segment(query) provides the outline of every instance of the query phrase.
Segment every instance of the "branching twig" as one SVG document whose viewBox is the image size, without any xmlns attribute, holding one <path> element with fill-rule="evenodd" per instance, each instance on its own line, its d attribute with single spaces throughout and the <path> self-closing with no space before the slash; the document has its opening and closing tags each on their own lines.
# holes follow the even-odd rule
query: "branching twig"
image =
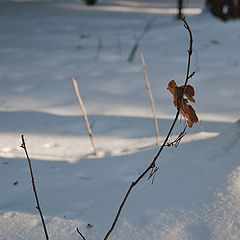
<svg viewBox="0 0 240 240">
<path fill-rule="evenodd" d="M 166 145 L 170 136 L 179 117 L 181 104 L 183 100 L 183 96 L 189 79 L 190 66 L 191 62 L 192 48 L 193 41 L 192 34 L 191 30 L 185 18 L 181 18 L 184 23 L 184 25 L 188 32 L 190 37 L 190 46 L 188 50 L 188 61 L 186 74 L 186 78 L 185 80 L 183 93 L 181 97 L 180 103 L 178 107 L 176 115 L 165 139 L 159 150 L 153 160 L 143 173 L 133 182 L 131 184 L 125 196 L 120 205 L 119 209 L 113 222 L 111 227 L 107 233 L 104 239 L 105 240 L 107 240 L 110 235 L 114 229 L 121 213 L 124 206 L 128 198 L 128 197 L 132 190 L 139 182 L 149 171 L 155 169 L 156 161 Z"/>
<path fill-rule="evenodd" d="M 155 105 L 151 90 L 149 82 L 147 73 L 146 68 L 145 60 L 144 59 L 143 54 L 141 51 L 140 56 L 144 70 L 146 85 L 148 92 L 152 107 L 152 111 L 153 115 L 155 128 L 156 138 L 156 145 L 158 145 L 158 142 L 159 132 L 157 120 L 155 108 Z"/>
<path fill-rule="evenodd" d="M 166 146 L 171 147 L 169 146 L 173 146 L 177 147 L 182 139 L 186 134 L 186 130 L 187 126 L 186 125 L 184 129 L 175 140 L 171 142 L 166 144 Z"/>
<path fill-rule="evenodd" d="M 156 173 L 159 169 L 159 167 L 154 167 L 153 169 L 152 167 L 151 173 L 149 175 L 148 180 L 152 178 L 152 183 L 153 185 L 155 174 L 156 176 Z"/>
<path fill-rule="evenodd" d="M 191 78 L 195 75 L 196 72 L 194 72 L 196 71 L 192 72 L 188 78 L 190 79 Z"/>
<path fill-rule="evenodd" d="M 38 198 L 37 192 L 35 184 L 34 177 L 31 164 L 31 161 L 28 154 L 25 142 L 24 137 L 25 136 L 21 135 L 22 143 L 20 147 L 22 147 L 24 150 L 26 155 L 26 159 L 27 158 L 30 171 L 32 182 L 33 191 L 34 193 L 37 206 L 36 208 L 38 209 L 41 219 L 43 227 L 45 234 L 46 240 L 50 240 L 49 239 L 46 226 L 43 215 L 41 210 L 40 205 Z"/>
<path fill-rule="evenodd" d="M 92 146 L 94 150 L 95 155 L 97 155 L 97 152 L 93 139 L 91 128 L 88 120 L 86 111 L 82 100 L 79 92 L 77 83 L 74 77 L 73 76 L 72 81 L 74 86 L 75 92 L 79 102 L 79 104 L 83 113 L 83 115 L 86 125 L 88 132 L 91 142 Z"/>
</svg>

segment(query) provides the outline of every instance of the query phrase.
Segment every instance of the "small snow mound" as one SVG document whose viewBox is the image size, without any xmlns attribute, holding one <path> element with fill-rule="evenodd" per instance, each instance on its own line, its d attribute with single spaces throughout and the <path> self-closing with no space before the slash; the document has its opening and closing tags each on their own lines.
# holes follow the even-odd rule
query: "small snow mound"
<svg viewBox="0 0 240 240">
<path fill-rule="evenodd" d="M 233 123 L 230 127 L 226 129 L 215 138 L 209 146 L 210 150 L 209 151 L 210 156 L 211 156 L 216 159 L 216 156 L 222 156 L 231 152 L 233 155 L 231 156 L 236 156 L 240 154 L 240 120 L 236 121 L 238 122 Z"/>
<path fill-rule="evenodd" d="M 171 240 L 173 239 L 178 240 L 184 240 L 189 239 L 189 236 L 185 228 L 186 222 L 183 220 L 179 220 L 172 214 L 165 214 L 165 213 L 158 216 L 151 222 L 144 227 L 140 227 L 133 225 L 127 221 L 125 219 L 123 222 L 120 226 L 116 232 L 111 238 L 115 240 L 120 239 L 134 239 L 143 240 L 147 239 L 160 240 L 158 239 Z"/>
<path fill-rule="evenodd" d="M 225 142 L 226 143 L 231 143 L 231 145 L 233 145 L 238 142 L 239 144 L 240 136 L 240 118 L 238 121 L 234 123 L 228 128 L 222 132 L 219 136 L 219 138 L 220 140 Z"/>
<path fill-rule="evenodd" d="M 58 143 L 54 142 L 48 142 L 44 144 L 44 147 L 49 148 L 55 148 L 60 146 Z"/>
</svg>

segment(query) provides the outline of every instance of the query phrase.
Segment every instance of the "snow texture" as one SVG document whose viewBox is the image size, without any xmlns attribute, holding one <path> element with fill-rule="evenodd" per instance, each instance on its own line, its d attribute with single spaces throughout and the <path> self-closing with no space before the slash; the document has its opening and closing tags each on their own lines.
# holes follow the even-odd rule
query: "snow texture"
<svg viewBox="0 0 240 240">
<path fill-rule="evenodd" d="M 34 199 L 28 165 L 21 144 L 20 135 L 24 134 L 32 164 L 40 202 L 51 240 L 81 239 L 74 228 L 78 227 L 88 240 L 103 239 L 111 224 L 123 197 L 131 183 L 146 169 L 159 149 L 155 146 L 154 127 L 150 104 L 145 86 L 144 75 L 139 56 L 140 50 L 144 54 L 157 112 L 161 145 L 176 113 L 171 94 L 166 90 L 169 80 L 174 79 L 179 86 L 184 82 L 189 41 L 188 34 L 181 21 L 177 21 L 172 14 L 157 14 L 151 9 L 172 9 L 171 0 L 166 6 L 156 1 L 145 2 L 100 0 L 94 8 L 86 7 L 82 1 L 50 1 L 0 0 L 0 195 L 0 240 L 35 240 L 44 239 L 44 234 Z M 189 130 L 178 147 L 165 148 L 157 162 L 158 170 L 153 184 L 145 178 L 134 188 L 120 217 L 118 224 L 109 239 L 140 240 L 240 240 L 240 167 L 239 163 L 240 149 L 240 80 L 239 56 L 240 42 L 240 26 L 238 21 L 223 22 L 204 11 L 198 15 L 188 15 L 187 19 L 192 30 L 194 39 L 192 66 L 191 71 L 197 71 L 190 83 L 196 91 L 194 107 L 200 121 Z M 94 155 L 71 80 L 75 76 L 86 108 L 98 154 Z M 127 61 L 134 44 L 149 21 L 153 21 L 150 29 L 141 39 L 133 63 Z M 171 141 L 184 129 L 185 121 L 180 119 L 172 135 Z M 192 7 L 197 8 L 197 0 Z"/>
</svg>

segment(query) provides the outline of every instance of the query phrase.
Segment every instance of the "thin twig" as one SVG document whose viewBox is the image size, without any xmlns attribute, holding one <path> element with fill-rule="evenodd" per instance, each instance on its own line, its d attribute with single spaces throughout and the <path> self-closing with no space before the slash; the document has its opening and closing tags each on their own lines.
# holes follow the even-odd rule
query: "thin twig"
<svg viewBox="0 0 240 240">
<path fill-rule="evenodd" d="M 152 94 L 149 82 L 148 75 L 147 73 L 146 66 L 143 54 L 144 53 L 140 52 L 140 56 L 141 60 L 144 70 L 146 85 L 148 92 L 152 107 L 152 111 L 153 115 L 155 128 L 156 140 L 156 145 L 158 145 L 159 132 L 157 119 L 156 115 L 154 99 L 152 95 Z"/>
<path fill-rule="evenodd" d="M 119 34 L 116 34 L 117 42 L 118 51 L 119 57 L 119 61 L 121 61 L 122 49 L 121 39 Z"/>
<path fill-rule="evenodd" d="M 194 72 L 196 71 L 192 72 L 188 78 L 190 79 L 191 78 L 195 75 L 196 72 Z"/>
<path fill-rule="evenodd" d="M 86 239 L 83 234 L 79 231 L 78 227 L 76 227 L 76 229 L 78 233 L 82 238 L 83 240 L 87 240 Z"/>
<path fill-rule="evenodd" d="M 128 61 L 128 62 L 132 62 L 133 59 L 135 55 L 137 49 L 139 45 L 139 42 L 138 41 L 136 42 L 135 43 L 129 56 Z"/>
<path fill-rule="evenodd" d="M 128 62 L 132 62 L 134 58 L 136 51 L 139 45 L 140 41 L 149 30 L 150 30 L 151 26 L 155 19 L 155 16 L 149 20 L 141 33 L 135 42 L 135 43 L 132 49 L 128 58 Z"/>
<path fill-rule="evenodd" d="M 41 210 L 39 201 L 36 188 L 35 184 L 34 177 L 31 164 L 31 161 L 28 154 L 24 138 L 24 135 L 21 135 L 22 143 L 20 147 L 22 147 L 24 149 L 28 163 L 30 171 L 32 181 L 32 185 L 35 198 L 37 206 L 36 208 L 38 209 L 41 219 L 43 227 L 45 234 L 46 240 L 49 240 L 48 234 L 46 226 L 43 215 Z"/>
<path fill-rule="evenodd" d="M 104 239 L 105 240 L 107 240 L 110 235 L 114 229 L 121 213 L 124 206 L 128 198 L 128 197 L 132 190 L 138 183 L 148 172 L 154 168 L 155 168 L 156 162 L 159 156 L 163 150 L 166 145 L 171 134 L 178 119 L 180 112 L 180 107 L 183 100 L 183 94 L 181 97 L 180 103 L 178 107 L 176 115 L 165 139 L 159 150 L 153 160 L 143 173 L 135 180 L 137 181 L 132 182 L 122 202 L 121 203 L 115 218 L 113 222 L 111 227 L 107 233 Z M 193 41 L 192 34 L 191 30 L 185 18 L 181 18 L 184 23 L 185 28 L 188 30 L 190 38 L 190 46 L 188 52 L 188 61 L 186 75 L 186 79 L 185 81 L 183 93 L 185 92 L 186 86 L 188 82 L 189 78 L 190 66 L 191 62 L 192 48 Z"/>
<path fill-rule="evenodd" d="M 96 54 L 95 59 L 96 61 L 99 57 L 103 46 L 102 44 L 102 40 L 101 35 L 98 39 L 97 51 Z"/>
<path fill-rule="evenodd" d="M 148 180 L 152 178 L 152 185 L 154 182 L 154 180 L 156 173 L 159 169 L 159 167 L 154 167 L 153 169 L 152 167 L 151 173 L 149 175 Z"/>
<path fill-rule="evenodd" d="M 79 104 L 81 108 L 83 115 L 86 125 L 88 132 L 91 142 L 92 146 L 94 150 L 95 155 L 97 155 L 97 152 L 93 139 L 91 128 L 88 120 L 86 111 L 81 97 L 79 91 L 77 83 L 74 77 L 73 76 L 72 81 L 74 86 L 75 92 L 79 102 Z"/>
<path fill-rule="evenodd" d="M 186 130 L 187 126 L 185 126 L 184 130 L 181 132 L 175 140 L 171 142 L 166 144 L 166 146 L 171 147 L 169 146 L 173 146 L 177 147 L 182 139 L 186 134 Z"/>
</svg>

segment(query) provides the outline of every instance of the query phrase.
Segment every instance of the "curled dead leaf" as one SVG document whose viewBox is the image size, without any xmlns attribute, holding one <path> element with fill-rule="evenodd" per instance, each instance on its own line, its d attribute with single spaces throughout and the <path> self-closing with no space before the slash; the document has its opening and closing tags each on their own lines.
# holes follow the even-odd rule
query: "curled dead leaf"
<svg viewBox="0 0 240 240">
<path fill-rule="evenodd" d="M 188 101 L 195 103 L 195 101 L 194 97 L 195 93 L 194 88 L 190 85 L 186 85 L 185 91 L 184 94 L 181 105 L 180 110 L 181 114 L 187 119 L 188 126 L 191 128 L 192 127 L 194 123 L 198 122 L 198 118 L 193 107 L 192 106 L 188 104 Z M 171 80 L 168 84 L 168 85 L 167 89 L 170 91 L 173 96 L 174 101 L 173 102 L 177 110 L 180 105 L 181 99 L 184 89 L 184 85 L 180 86 L 177 86 L 176 82 L 173 80 Z M 186 98 L 184 98 L 185 95 Z"/>
</svg>

